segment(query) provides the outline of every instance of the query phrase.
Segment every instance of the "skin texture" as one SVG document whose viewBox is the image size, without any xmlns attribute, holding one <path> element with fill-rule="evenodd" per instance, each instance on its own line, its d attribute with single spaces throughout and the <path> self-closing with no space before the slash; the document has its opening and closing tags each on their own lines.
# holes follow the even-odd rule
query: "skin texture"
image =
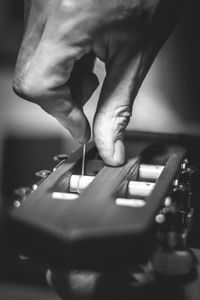
<svg viewBox="0 0 200 300">
<path fill-rule="evenodd" d="M 142 83 L 150 67 L 162 45 L 176 26 L 184 1 L 176 0 L 82 0 L 25 0 L 25 31 L 16 67 L 13 86 L 14 90 L 20 97 L 38 104 L 48 113 L 55 117 L 63 126 L 69 130 L 76 141 L 84 144 L 90 137 L 90 127 L 82 108 L 84 104 L 90 97 L 98 85 L 98 80 L 93 71 L 94 60 L 97 57 L 105 63 L 106 69 L 106 75 L 100 95 L 93 125 L 93 131 L 94 139 L 102 159 L 109 165 L 117 166 L 125 163 L 123 136 L 131 116 L 133 102 Z"/>
<path fill-rule="evenodd" d="M 48 113 L 57 119 L 65 128 L 69 130 L 76 141 L 83 144 L 90 139 L 90 127 L 82 108 L 98 86 L 98 80 L 93 71 L 94 61 L 96 57 L 105 63 L 106 75 L 101 92 L 93 124 L 93 136 L 100 155 L 106 164 L 114 166 L 122 165 L 125 161 L 125 154 L 123 142 L 123 136 L 131 116 L 133 102 L 144 79 L 159 50 L 177 24 L 184 3 L 180 0 L 67 0 L 25 0 L 25 27 L 24 36 L 18 58 L 13 83 L 14 91 L 21 97 L 27 100 L 38 104 Z M 94 273 L 68 272 L 64 273 L 55 271 L 52 276 L 49 270 L 48 279 L 62 299 L 105 299 L 105 292 L 101 298 L 102 291 L 106 292 L 105 286 L 110 288 L 107 299 L 117 299 L 117 290 L 111 288 L 119 282 L 118 277 L 112 276 L 99 281 L 101 275 Z M 125 287 L 122 291 L 122 298 L 118 295 L 119 299 L 124 299 Z"/>
</svg>

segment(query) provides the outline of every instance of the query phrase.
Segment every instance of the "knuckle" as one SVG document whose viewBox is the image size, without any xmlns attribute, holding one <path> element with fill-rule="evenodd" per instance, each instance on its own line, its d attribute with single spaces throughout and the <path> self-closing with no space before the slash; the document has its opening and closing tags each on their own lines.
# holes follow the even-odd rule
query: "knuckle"
<svg viewBox="0 0 200 300">
<path fill-rule="evenodd" d="M 39 79 L 35 80 L 28 77 L 30 76 L 26 76 L 26 78 L 20 79 L 16 76 L 15 75 L 13 82 L 13 91 L 20 97 L 33 102 L 37 102 L 37 100 L 43 96 L 46 92 L 46 88 L 44 88 L 41 84 L 42 81 L 41 80 L 39 85 L 38 80 Z"/>
<path fill-rule="evenodd" d="M 29 99 L 31 97 L 33 90 L 33 85 L 32 87 L 28 81 L 27 83 L 27 80 L 17 78 L 16 76 L 13 81 L 13 89 L 16 94 L 22 98 L 27 99 Z"/>
<path fill-rule="evenodd" d="M 29 101 L 38 104 L 42 108 L 48 113 L 56 117 L 62 114 L 68 115 L 73 111 L 74 106 L 71 100 L 71 92 L 67 85 L 59 86 L 56 85 L 56 81 L 50 77 L 46 77 L 40 74 L 33 74 L 33 72 L 27 72 L 25 76 L 19 76 L 18 74 L 14 76 L 13 80 L 13 84 L 12 86 L 14 91 L 19 97 Z"/>
<path fill-rule="evenodd" d="M 25 81 L 20 80 L 16 78 L 14 78 L 12 88 L 13 86 L 13 92 L 14 90 L 15 94 L 22 98 L 26 98 L 24 99 L 28 98 L 28 94 L 29 94 L 28 90 L 24 82 Z"/>
</svg>

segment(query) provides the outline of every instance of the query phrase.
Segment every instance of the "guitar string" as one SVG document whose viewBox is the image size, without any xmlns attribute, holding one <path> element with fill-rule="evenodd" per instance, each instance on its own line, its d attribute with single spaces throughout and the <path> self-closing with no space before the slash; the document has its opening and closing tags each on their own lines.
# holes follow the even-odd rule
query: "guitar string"
<svg viewBox="0 0 200 300">
<path fill-rule="evenodd" d="M 83 144 L 82 155 L 82 161 L 81 174 L 78 179 L 77 186 L 77 190 L 79 195 L 80 193 L 80 188 L 79 184 L 80 186 L 80 181 L 83 176 L 84 176 L 85 172 L 85 164 L 86 148 L 87 144 L 85 143 Z"/>
</svg>

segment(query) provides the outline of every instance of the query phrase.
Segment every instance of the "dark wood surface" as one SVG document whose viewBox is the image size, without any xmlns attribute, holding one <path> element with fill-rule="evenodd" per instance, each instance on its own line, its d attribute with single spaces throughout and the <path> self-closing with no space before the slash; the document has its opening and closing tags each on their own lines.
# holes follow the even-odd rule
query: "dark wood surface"
<svg viewBox="0 0 200 300">
<path fill-rule="evenodd" d="M 83 192 L 76 201 L 65 201 L 52 199 L 51 195 L 52 191 L 69 191 L 69 179 L 81 162 L 81 149 L 73 155 L 45 180 L 36 191 L 31 194 L 19 209 L 12 209 L 9 215 L 7 227 L 13 237 L 12 242 L 18 250 L 36 259 L 56 266 L 60 268 L 68 267 L 91 268 L 117 268 L 127 265 L 145 261 L 152 253 L 155 241 L 155 224 L 154 219 L 165 198 L 180 167 L 181 162 L 185 155 L 184 149 L 177 146 L 163 146 L 165 150 L 165 167 L 150 196 L 146 198 L 147 204 L 140 208 L 120 207 L 115 204 L 116 197 L 125 197 L 128 181 L 137 179 L 139 160 L 152 159 L 152 154 L 156 148 L 153 146 L 148 148 L 134 158 L 130 159 L 124 166 L 115 168 L 106 166 L 98 173 L 92 183 Z M 90 144 L 87 154 L 88 158 L 94 156 L 95 149 Z"/>
<path fill-rule="evenodd" d="M 17 258 L 17 264 L 15 258 L 11 257 L 10 253 L 10 249 L 6 248 L 2 255 L 1 251 L 0 290 L 0 299 L 6 300 L 17 299 L 27 299 L 31 293 L 33 299 L 42 299 L 46 296 L 37 289 L 37 285 L 45 284 L 44 283 L 44 270 L 46 266 L 37 264 L 33 261 L 21 261 Z M 179 144 L 186 148 L 188 157 L 191 163 L 198 168 L 200 168 L 200 138 L 197 136 L 155 134 L 136 132 L 129 132 L 125 140 L 126 148 L 126 154 L 128 158 L 135 156 L 140 152 L 148 145 L 155 142 L 170 144 Z M 130 298 L 144 300 L 150 299 L 161 300 L 169 299 L 178 300 L 200 300 L 200 285 L 199 276 L 190 281 L 177 286 L 176 282 L 172 285 L 166 282 L 166 286 L 160 285 L 160 282 L 156 282 L 153 287 L 153 291 L 147 290 L 144 295 L 141 290 L 134 291 L 134 298 L 132 292 Z M 77 274 L 77 281 L 73 281 L 76 287 L 77 294 L 73 295 L 74 299 L 105 299 L 117 299 L 117 295 L 121 296 L 121 300 L 127 300 L 124 289 L 120 293 L 119 290 L 120 282 L 116 283 L 115 279 L 111 276 L 104 280 L 101 291 L 99 292 L 100 298 L 91 296 L 89 287 L 93 287 L 93 281 L 90 273 L 89 282 L 88 286 L 88 281 L 80 271 L 76 270 Z M 199 189 L 195 190 L 195 220 L 192 235 L 191 245 L 193 246 L 200 247 L 199 229 L 200 223 L 200 215 L 199 217 L 200 206 L 198 201 L 200 196 Z M 68 289 L 65 290 L 69 295 L 72 291 L 69 290 L 72 288 L 74 294 L 75 290 L 73 286 L 68 285 Z M 200 260 L 199 249 L 194 252 Z M 35 287 L 29 289 L 28 284 L 32 284 L 36 285 Z M 199 183 L 197 181 L 197 187 L 199 187 Z M 81 289 L 77 289 L 78 285 Z M 47 169 L 50 166 L 46 165 Z M 51 251 L 50 246 L 48 251 Z M 138 297 L 135 296 L 138 292 Z M 51 295 L 47 294 L 49 298 Z"/>
</svg>

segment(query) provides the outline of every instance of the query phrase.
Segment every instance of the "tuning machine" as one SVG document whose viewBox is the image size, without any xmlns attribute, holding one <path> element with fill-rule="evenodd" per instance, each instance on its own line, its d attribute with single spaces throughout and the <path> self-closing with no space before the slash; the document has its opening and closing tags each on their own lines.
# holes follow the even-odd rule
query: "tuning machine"
<svg viewBox="0 0 200 300">
<path fill-rule="evenodd" d="M 192 228 L 194 210 L 193 205 L 193 189 L 192 189 L 194 177 L 196 170 L 195 168 L 189 165 L 188 159 L 184 159 L 176 178 L 173 182 L 172 190 L 169 196 L 165 198 L 164 204 L 158 215 L 156 217 L 156 222 L 158 226 L 157 237 L 157 247 L 152 258 L 152 263 L 155 271 L 162 275 L 173 276 L 184 276 L 192 273 L 195 266 L 195 258 L 193 252 L 188 247 L 188 235 Z"/>
<path fill-rule="evenodd" d="M 38 187 L 51 173 L 51 171 L 49 170 L 39 170 L 41 171 L 37 171 L 35 174 L 36 177 L 40 178 L 40 179 L 37 183 L 33 184 L 32 188 L 34 192 Z"/>
<path fill-rule="evenodd" d="M 24 200 L 25 202 L 26 197 L 32 192 L 32 189 L 28 187 L 21 187 L 17 189 L 14 191 L 14 195 L 18 198 L 15 200 L 14 201 L 13 206 L 16 208 L 20 207 L 21 204 Z"/>
<path fill-rule="evenodd" d="M 119 268 L 146 262 L 151 256 L 157 246 L 172 251 L 176 251 L 176 247 L 183 247 L 183 243 L 179 242 L 184 234 L 192 214 L 188 215 L 188 222 L 184 217 L 184 224 L 180 222 L 181 209 L 188 206 L 182 206 L 182 199 L 178 198 L 178 193 L 185 195 L 185 183 L 180 177 L 181 172 L 189 171 L 189 166 L 187 162 L 182 163 L 185 156 L 185 149 L 178 146 L 171 146 L 166 148 L 166 159 L 148 159 L 152 152 L 148 147 L 146 152 L 130 158 L 125 165 L 116 168 L 107 166 L 96 156 L 97 150 L 93 145 L 87 146 L 85 172 L 83 176 L 81 172 L 82 148 L 66 160 L 67 156 L 59 155 L 55 160 L 61 163 L 53 169 L 55 171 L 43 170 L 37 173 L 41 180 L 36 184 L 37 192 L 33 191 L 19 210 L 13 210 L 10 215 L 12 230 L 17 236 L 16 242 L 24 254 L 59 268 L 79 268 L 108 269 Z M 25 223 L 25 230 L 20 230 Z M 187 197 L 183 197 L 187 204 Z M 186 181 L 186 192 L 188 187 Z"/>
<path fill-rule="evenodd" d="M 59 154 L 53 157 L 53 159 L 57 164 L 53 169 L 53 171 L 56 171 L 59 166 L 65 161 L 68 159 L 68 155 L 64 153 L 60 153 L 62 154 Z"/>
</svg>

